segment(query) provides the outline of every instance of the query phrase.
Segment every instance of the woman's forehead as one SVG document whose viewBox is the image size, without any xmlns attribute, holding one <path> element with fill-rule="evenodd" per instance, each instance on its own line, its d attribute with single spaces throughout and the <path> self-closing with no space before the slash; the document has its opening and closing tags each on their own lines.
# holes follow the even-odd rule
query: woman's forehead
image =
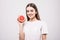
<svg viewBox="0 0 60 40">
<path fill-rule="evenodd" d="M 29 6 L 29 7 L 26 8 L 26 10 L 36 10 L 34 8 Z"/>
</svg>

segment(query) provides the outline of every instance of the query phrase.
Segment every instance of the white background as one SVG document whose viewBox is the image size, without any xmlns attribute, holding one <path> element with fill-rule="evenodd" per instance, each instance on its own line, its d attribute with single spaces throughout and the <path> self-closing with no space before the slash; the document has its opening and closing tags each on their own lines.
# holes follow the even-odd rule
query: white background
<svg viewBox="0 0 60 40">
<path fill-rule="evenodd" d="M 28 3 L 32 2 L 36 4 L 38 8 L 39 14 L 40 12 L 41 19 L 46 21 L 48 25 L 48 36 L 47 40 L 60 40 L 60 0 L 0 0 L 0 40 L 18 40 L 18 36 L 19 28 L 16 18 L 17 20 L 18 15 L 24 15 L 25 17 L 25 8 Z"/>
</svg>

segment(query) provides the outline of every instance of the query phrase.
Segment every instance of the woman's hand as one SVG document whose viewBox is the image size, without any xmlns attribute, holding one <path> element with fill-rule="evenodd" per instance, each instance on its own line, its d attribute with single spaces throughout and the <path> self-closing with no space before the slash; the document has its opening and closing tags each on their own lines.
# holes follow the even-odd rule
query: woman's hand
<svg viewBox="0 0 60 40">
<path fill-rule="evenodd" d="M 24 23 L 25 21 L 25 17 L 23 16 L 19 16 L 17 19 L 19 25 L 19 29 L 22 30 L 23 30 Z"/>
</svg>

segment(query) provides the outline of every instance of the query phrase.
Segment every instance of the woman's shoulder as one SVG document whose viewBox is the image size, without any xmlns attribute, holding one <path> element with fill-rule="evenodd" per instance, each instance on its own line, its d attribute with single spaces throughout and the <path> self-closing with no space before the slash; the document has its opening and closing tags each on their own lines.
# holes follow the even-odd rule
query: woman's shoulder
<svg viewBox="0 0 60 40">
<path fill-rule="evenodd" d="M 43 20 L 39 20 L 38 22 L 42 24 L 46 24 L 47 22 Z"/>
</svg>

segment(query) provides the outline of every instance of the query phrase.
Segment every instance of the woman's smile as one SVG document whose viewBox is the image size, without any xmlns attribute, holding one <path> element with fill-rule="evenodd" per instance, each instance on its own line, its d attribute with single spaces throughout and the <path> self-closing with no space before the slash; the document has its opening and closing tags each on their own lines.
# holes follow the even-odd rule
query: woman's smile
<svg viewBox="0 0 60 40">
<path fill-rule="evenodd" d="M 29 17 L 30 15 L 30 17 L 34 15 L 32 14 L 28 14 Z"/>
</svg>

